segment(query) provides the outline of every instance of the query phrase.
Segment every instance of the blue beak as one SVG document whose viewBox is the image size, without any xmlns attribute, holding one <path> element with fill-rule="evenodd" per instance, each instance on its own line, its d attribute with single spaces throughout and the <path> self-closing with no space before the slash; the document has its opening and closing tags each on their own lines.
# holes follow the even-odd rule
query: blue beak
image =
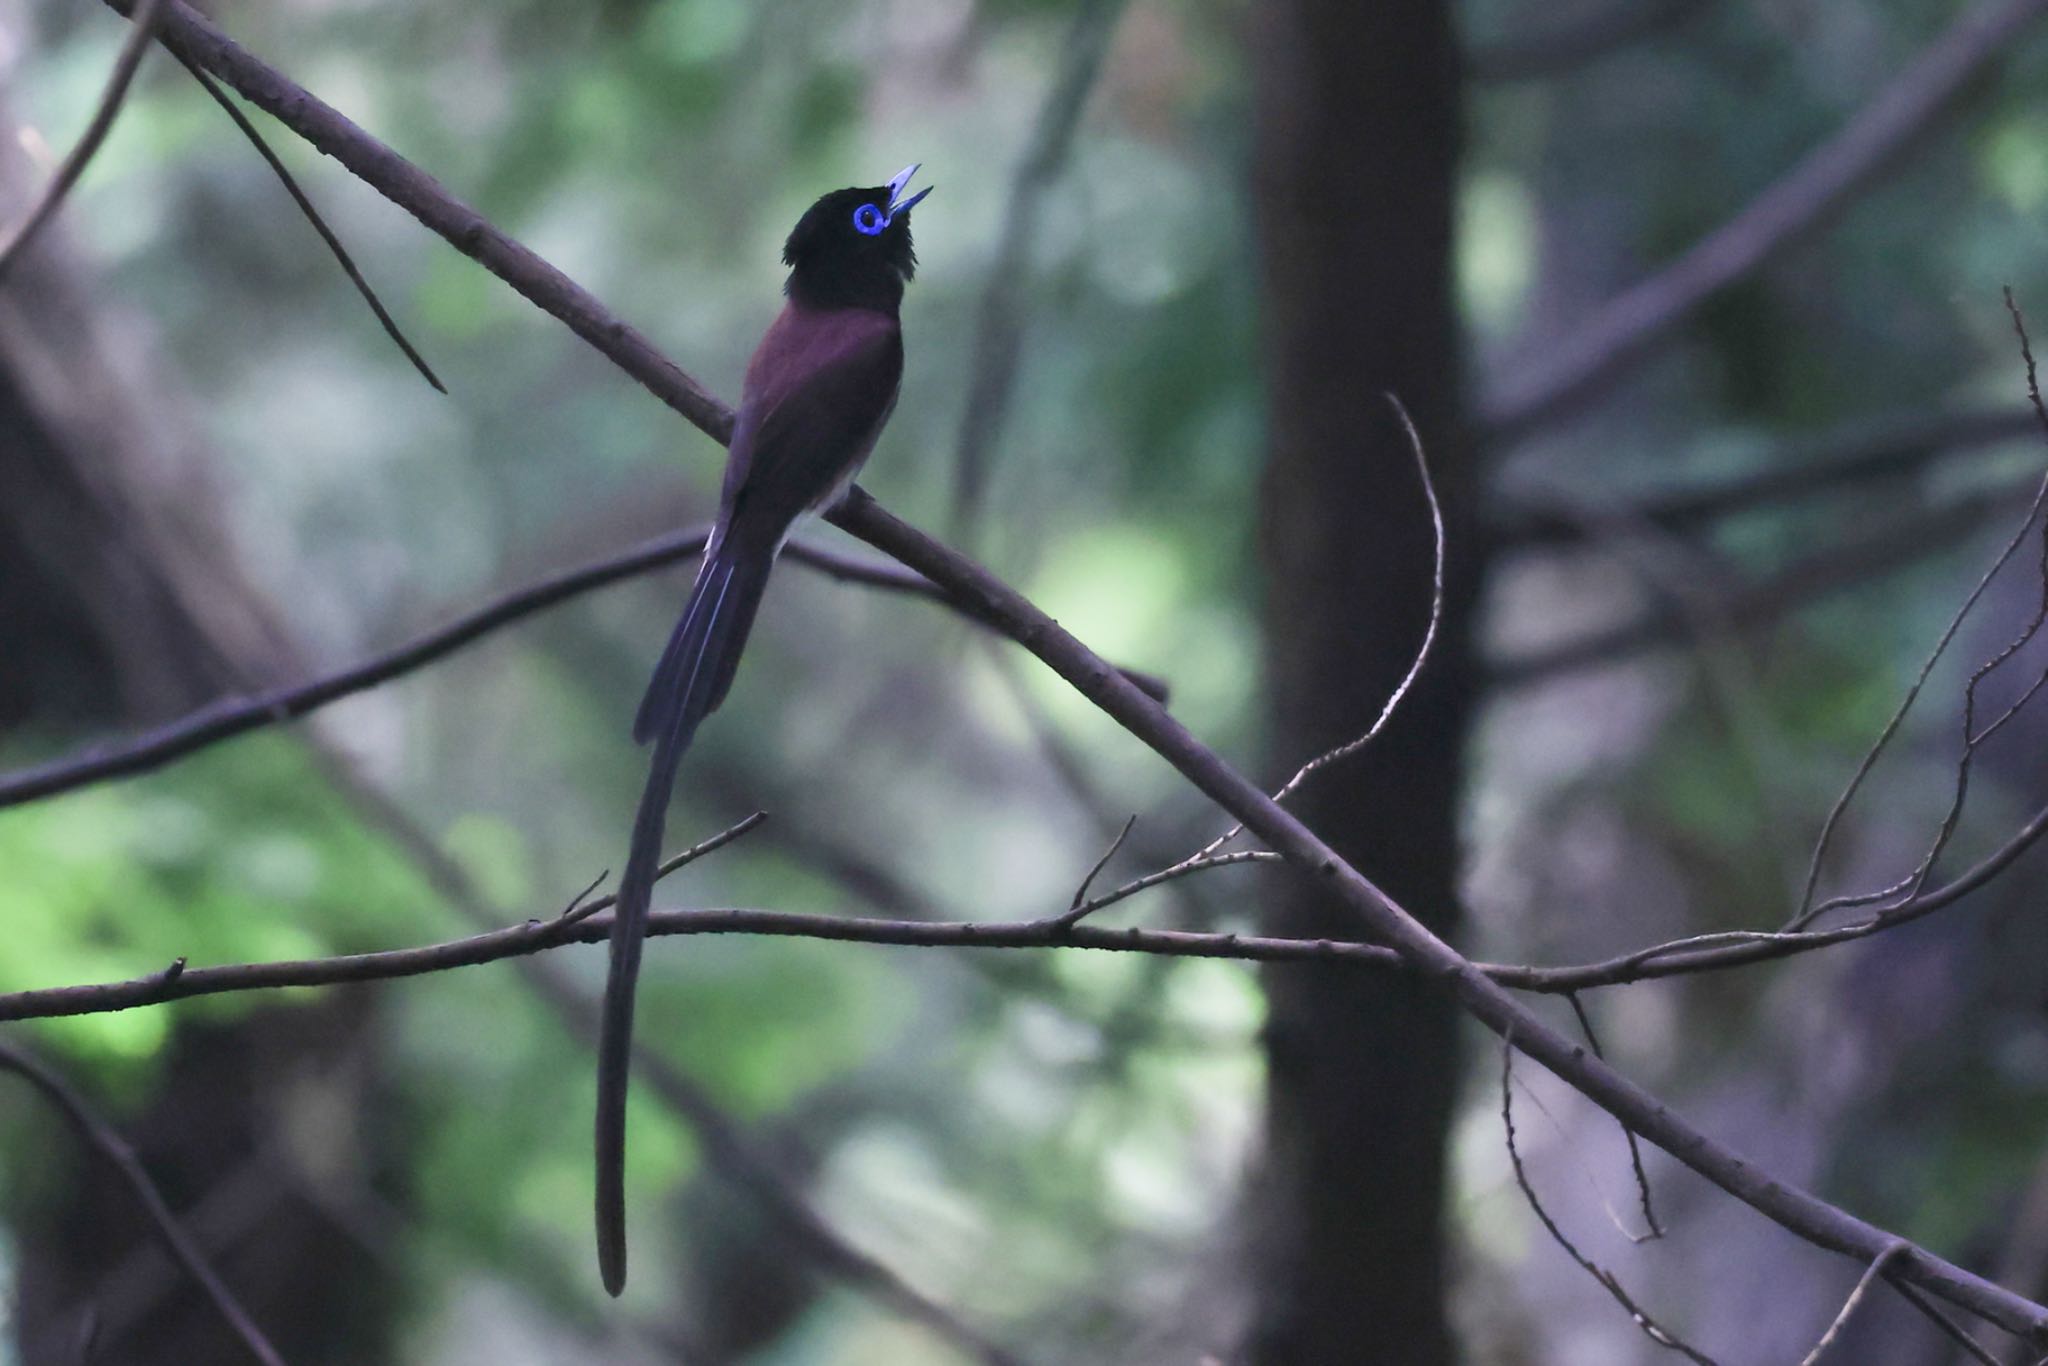
<svg viewBox="0 0 2048 1366">
<path fill-rule="evenodd" d="M 934 187 L 928 186 L 905 199 L 903 193 L 908 183 L 920 167 L 922 163 L 914 163 L 901 171 L 888 182 L 890 199 L 886 212 L 888 221 L 892 222 L 899 216 L 907 213 L 918 203 L 931 193 Z"/>
</svg>

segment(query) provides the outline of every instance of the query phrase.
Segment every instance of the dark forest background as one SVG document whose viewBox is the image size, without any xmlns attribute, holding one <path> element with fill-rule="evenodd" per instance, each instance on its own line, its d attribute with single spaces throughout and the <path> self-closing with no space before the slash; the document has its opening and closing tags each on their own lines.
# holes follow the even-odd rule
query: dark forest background
<svg viewBox="0 0 2048 1366">
<path fill-rule="evenodd" d="M 1795 906 L 1819 824 L 1965 592 L 2023 517 L 2044 460 L 2000 286 L 2048 319 L 2048 3 L 1776 0 L 1160 3 L 1149 0 L 610 0 L 589 4 L 227 3 L 221 24 L 596 293 L 727 399 L 777 300 L 781 236 L 816 193 L 925 163 L 904 394 L 865 485 L 989 564 L 1106 656 L 1168 679 L 1179 719 L 1265 780 L 1368 726 L 1414 653 L 1430 609 L 1430 525 L 1388 389 L 1413 412 L 1445 500 L 1451 549 L 1444 638 L 1416 693 L 1375 745 L 1305 791 L 1299 810 L 1346 855 L 1481 960 L 1576 963 L 1690 932 L 1778 926 Z M 635 1092 L 635 1280 L 617 1307 L 599 1290 L 588 1240 L 591 1059 L 574 1021 L 604 970 L 595 948 L 377 986 L 206 1000 L 8 1028 L 104 1108 L 291 1361 L 937 1363 L 966 1359 L 734 1174 L 727 1144 L 876 1262 L 1027 1361 L 1579 1364 L 1667 1359 L 1547 1237 L 1516 1186 L 1501 1133 L 1498 1057 L 1424 984 L 1321 970 L 1059 951 L 1001 955 L 708 936 L 651 945 L 639 1027 L 672 1071 Z M 259 159 L 161 52 L 56 227 L 0 282 L 0 763 L 13 768 L 379 650 L 504 588 L 710 515 L 721 453 L 563 330 L 291 136 L 276 144 L 452 391 L 433 394 L 384 338 Z M 584 598 L 403 681 L 140 779 L 0 811 L 0 991 L 424 942 L 553 912 L 620 859 L 644 764 L 626 722 L 687 584 L 681 569 Z M 1228 823 L 1049 673 L 940 610 L 784 567 L 732 697 L 691 753 L 669 829 L 679 847 L 763 808 L 763 829 L 666 883 L 657 903 L 1009 921 L 1053 913 L 1133 811 L 1118 875 L 1172 862 Z M 2048 1284 L 2048 930 L 2029 862 L 1926 924 L 1781 965 L 1607 990 L 1583 1001 L 1617 1064 L 1776 1172 L 2038 1300 Z M 1627 1150 L 1612 1120 L 1529 1066 L 1518 1136 L 1547 1208 L 1662 1321 L 1726 1363 L 1798 1361 L 1859 1274 L 1649 1153 L 1666 1239 L 1642 1244 Z M 127 1196 L 28 1094 L 0 1077 L 0 1362 L 70 1363 L 89 1315 L 101 1362 L 230 1361 L 236 1348 L 148 1240 Z M 1944 813 L 1957 765 L 1960 679 L 2032 618 L 2044 588 L 2034 552 L 2000 576 L 1839 835 L 1826 889 L 1875 887 L 1909 870 Z M 92 110 L 125 25 L 87 0 L 0 2 L 0 224 L 17 219 Z M 1347 936 L 1348 923 L 1278 870 L 1215 872 L 1104 912 L 1103 922 Z M 2044 798 L 2041 727 L 2027 713 L 1976 760 L 1957 860 L 1998 843 Z M 1925 1320 L 1881 1294 L 1847 1328 L 1841 1361 L 1936 1366 L 1953 1350 Z M 1891 111 L 1900 136 L 1869 148 L 1841 136 Z"/>
</svg>

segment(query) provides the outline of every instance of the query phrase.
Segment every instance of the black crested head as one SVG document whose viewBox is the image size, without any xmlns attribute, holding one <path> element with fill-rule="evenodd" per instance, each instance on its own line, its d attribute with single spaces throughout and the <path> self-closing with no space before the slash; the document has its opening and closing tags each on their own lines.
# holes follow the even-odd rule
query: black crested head
<svg viewBox="0 0 2048 1366">
<path fill-rule="evenodd" d="M 916 263 L 909 223 L 911 209 L 930 189 L 904 197 L 904 187 L 917 167 L 913 165 L 884 186 L 836 190 L 819 198 L 798 222 L 785 243 L 782 259 L 792 269 L 784 290 L 794 301 L 811 308 L 862 307 L 893 314 L 899 309 L 906 282 L 914 276 Z"/>
</svg>

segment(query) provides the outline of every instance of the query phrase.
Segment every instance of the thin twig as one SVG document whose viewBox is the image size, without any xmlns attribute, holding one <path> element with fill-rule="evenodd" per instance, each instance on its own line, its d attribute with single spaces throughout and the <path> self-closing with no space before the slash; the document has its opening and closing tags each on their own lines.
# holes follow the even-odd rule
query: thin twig
<svg viewBox="0 0 2048 1366">
<path fill-rule="evenodd" d="M 2048 502 L 2048 474 L 2044 474 L 2022 522 L 1954 613 L 1905 694 L 1826 816 L 1810 859 L 1799 902 L 1785 929 L 1798 931 L 1829 910 L 1886 899 L 1895 891 L 1909 888 L 1908 897 L 1917 896 L 1956 827 L 1966 797 L 1970 768 L 1979 744 L 1990 736 L 1973 734 L 1977 689 L 1984 678 L 2027 644 L 2048 620 L 2048 520 L 2042 517 Z M 2034 618 L 2015 640 L 1972 674 L 1966 686 L 1963 716 L 1964 747 L 1949 808 L 1927 854 L 1905 880 L 1875 894 L 1838 899 L 1816 906 L 1814 899 L 1826 855 L 1841 820 L 1920 695 L 1932 673 L 1991 584 L 2025 542 L 2038 520 L 2042 525 L 2041 600 Z M 2004 297 L 2024 362 L 2029 401 L 2044 434 L 2048 437 L 2048 408 L 2043 408 L 2034 360 L 2023 317 L 2008 287 Z M 2030 691 L 1990 728 L 2001 727 L 2034 692 Z"/>
<path fill-rule="evenodd" d="M 1439 633 L 1444 606 L 1447 545 L 1443 515 L 1422 441 L 1405 407 L 1394 393 L 1383 394 L 1394 410 L 1408 438 L 1430 514 L 1433 536 L 1432 584 L 1429 616 L 1424 636 L 1406 672 L 1386 700 L 1371 726 L 1363 733 L 1305 762 L 1271 797 L 1276 804 L 1285 802 L 1310 776 L 1361 751 L 1381 733 L 1415 683 L 1428 660 Z M 1244 827 L 1240 822 L 1183 862 L 1201 863 L 1243 833 Z"/>
<path fill-rule="evenodd" d="M 1694 1348 L 1656 1322 L 1627 1292 L 1616 1277 L 1583 1254 L 1548 1213 L 1529 1179 L 1517 1144 L 1512 1105 L 1513 1034 L 1511 1030 L 1502 1040 L 1501 1109 L 1506 1145 L 1517 1185 L 1534 1213 L 1553 1241 L 1627 1311 L 1632 1321 L 1654 1344 L 1679 1353 L 1700 1366 L 1717 1366 L 1713 1359 Z"/>
<path fill-rule="evenodd" d="M 1736 215 L 1656 274 L 1605 303 L 1588 322 L 1507 368 L 1511 377 L 1487 408 L 1488 431 L 1498 443 L 1516 441 L 1599 388 L 1694 314 L 1705 301 L 1826 220 L 1904 159 L 1909 148 L 1970 90 L 1980 75 L 2015 51 L 2020 34 L 2048 8 L 2048 0 L 1991 0 L 1963 15 L 1837 131 Z"/>
<path fill-rule="evenodd" d="M 203 69 L 184 54 L 174 51 L 173 55 L 232 121 L 266 163 L 343 270 L 388 336 L 432 389 L 446 395 L 446 387 L 394 319 L 336 235 L 258 129 Z"/>
<path fill-rule="evenodd" d="M 1906 1245 L 1901 1241 L 1885 1249 L 1867 1266 L 1839 1311 L 1813 1349 L 1802 1360 L 1799 1366 L 1816 1366 L 1834 1343 L 1890 1259 L 1906 1251 Z"/>
<path fill-rule="evenodd" d="M 585 906 L 586 899 L 593 895 L 598 887 L 610 876 L 610 868 L 602 871 L 574 896 L 557 918 L 558 922 L 574 923 L 591 913 Z"/>
<path fill-rule="evenodd" d="M 136 71 L 153 38 L 164 0 L 139 0 L 135 7 L 131 26 L 117 55 L 99 102 L 83 135 L 61 163 L 48 186 L 0 250 L 0 280 L 4 278 L 26 247 L 52 218 L 101 147 L 121 109 Z"/>
<path fill-rule="evenodd" d="M 657 881 L 685 866 L 741 838 L 767 820 L 767 812 L 757 811 L 728 828 L 672 856 L 658 865 L 655 875 Z M 583 889 L 555 921 L 556 926 L 574 925 L 607 906 L 608 902 L 587 900 L 609 874 L 608 869 Z"/>
<path fill-rule="evenodd" d="M 1238 850 L 1192 857 L 1127 882 L 1070 910 L 1052 923 L 1072 923 L 1067 917 L 1078 920 L 1153 887 L 1215 869 L 1254 863 L 1277 864 L 1285 861 L 1280 854 L 1262 850 Z"/>
<path fill-rule="evenodd" d="M 1128 839 L 1139 818 L 1134 813 L 1127 820 L 1111 843 L 1085 874 L 1074 893 L 1067 910 L 1054 923 L 1070 927 L 1099 907 L 1088 904 L 1088 893 L 1095 880 Z"/>
<path fill-rule="evenodd" d="M 1990 882 L 2048 834 L 2048 807 L 2042 808 L 2001 847 L 1946 884 L 1858 922 L 1829 929 L 1798 931 L 1723 931 L 1675 939 L 1595 963 L 1559 968 L 1488 968 L 1490 977 L 1515 989 L 1542 992 L 1578 990 L 1741 967 L 1857 940 L 1916 921 L 1947 907 Z"/>
<path fill-rule="evenodd" d="M 1894 1281 L 1894 1288 L 1934 1323 L 1937 1328 L 1968 1355 L 1985 1366 L 1999 1366 L 1996 1358 L 1967 1331 L 1923 1292 L 1913 1285 Z"/>
<path fill-rule="evenodd" d="M 1642 1236 L 1628 1235 L 1633 1243 L 1660 1239 L 1666 1235 L 1655 1211 L 1652 1193 L 1636 1134 L 1625 1125 L 1621 1125 L 1628 1149 L 1640 1207 L 1648 1232 Z M 1589 1045 L 1597 1057 L 1606 1058 L 1601 1043 L 1578 993 L 1566 992 L 1565 997 Z"/>
<path fill-rule="evenodd" d="M 121 1175 L 169 1253 L 192 1279 L 253 1357 L 267 1366 L 283 1366 L 283 1359 L 224 1284 L 204 1253 L 169 1208 L 158 1189 L 125 1140 L 94 1113 L 84 1099 L 59 1076 L 30 1055 L 7 1043 L 0 1041 L 0 1068 L 20 1076 L 60 1110 L 81 1139 Z"/>
<path fill-rule="evenodd" d="M 1433 538 L 1433 555 L 1429 617 L 1424 636 L 1406 672 L 1385 702 L 1368 731 L 1339 746 L 1307 761 L 1272 797 L 1276 803 L 1283 802 L 1310 776 L 1365 749 L 1384 729 L 1425 668 L 1439 634 L 1444 609 L 1447 544 L 1442 510 L 1420 436 L 1407 410 L 1396 395 L 1390 392 L 1384 395 L 1398 417 L 1409 442 L 1430 515 Z"/>
</svg>

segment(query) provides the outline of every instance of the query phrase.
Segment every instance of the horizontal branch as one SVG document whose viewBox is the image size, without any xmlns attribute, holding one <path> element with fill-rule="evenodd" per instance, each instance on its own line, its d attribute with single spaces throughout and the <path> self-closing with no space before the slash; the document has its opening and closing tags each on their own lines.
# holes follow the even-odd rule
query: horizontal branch
<svg viewBox="0 0 2048 1366">
<path fill-rule="evenodd" d="M 965 610 L 1005 632 L 1176 769 L 1185 779 L 1354 914 L 1364 935 L 1393 949 L 1412 968 L 1448 990 L 1468 1013 L 1685 1165 L 1805 1240 L 1866 1262 L 1897 1242 L 1894 1236 L 1766 1173 L 1689 1123 L 1663 1102 L 1547 1023 L 1433 933 L 1258 787 L 1201 743 L 1147 693 L 990 572 L 892 516 L 856 487 L 830 520 L 936 583 Z M 702 429 L 722 439 L 730 430 L 731 412 L 560 272 L 483 221 L 430 178 L 305 91 L 242 51 L 181 0 L 165 0 L 164 41 L 188 53 L 258 105 L 264 107 L 578 332 Z M 2048 1310 L 1917 1247 L 1897 1257 L 1897 1275 L 2043 1346 L 2048 1344 Z M 2028 0 L 2028 14 L 2048 0 Z"/>
<path fill-rule="evenodd" d="M 1281 856 L 1267 851 L 1237 851 L 1180 863 L 1125 883 L 1055 916 L 1015 922 L 853 917 L 742 908 L 656 911 L 650 921 L 649 936 L 751 935 L 928 948 L 1014 950 L 1076 949 L 1268 963 L 1310 963 L 1405 971 L 1404 959 L 1390 949 L 1350 941 L 1096 926 L 1078 921 L 1157 885 L 1225 867 L 1276 862 Z M 190 968 L 182 957 L 161 972 L 122 981 L 0 992 L 0 1022 L 113 1012 L 197 997 L 246 991 L 327 986 L 411 977 L 525 956 L 573 944 L 601 942 L 608 936 L 613 895 L 578 900 L 563 914 L 431 945 L 332 957 Z M 1985 885 L 2048 834 L 2048 809 L 2042 810 L 1999 849 L 1950 882 L 1867 921 L 1825 930 L 1793 932 L 1729 931 L 1661 943 L 1591 964 L 1552 967 L 1482 963 L 1474 966 L 1502 987 L 1539 994 L 1558 995 L 1754 965 L 1865 938 L 1932 914 Z M 661 877 L 746 833 L 763 818 L 757 815 L 663 862 Z"/>
<path fill-rule="evenodd" d="M 1062 927 L 1057 918 L 1028 922 L 933 921 L 844 917 L 753 909 L 656 910 L 649 919 L 649 936 L 753 935 L 914 947 L 970 949 L 1088 949 L 1251 961 L 1347 963 L 1384 970 L 1399 968 L 1402 960 L 1390 950 L 1349 942 L 1142 929 L 1106 929 L 1083 924 Z M 609 896 L 579 907 L 577 913 L 424 946 L 321 958 L 187 968 L 182 959 L 166 970 L 125 981 L 46 988 L 0 994 L 0 1022 L 114 1012 L 199 997 L 247 991 L 317 987 L 414 977 L 529 955 L 569 945 L 602 943 L 610 933 Z"/>
<path fill-rule="evenodd" d="M 1887 522 L 1807 556 L 1726 594 L 1717 604 L 1720 616 L 1731 626 L 1746 628 L 1769 624 L 1813 600 L 1871 584 L 1878 577 L 1904 569 L 1984 528 L 1990 515 L 2009 503 L 2020 488 L 2015 486 L 1972 493 L 1925 512 Z M 1688 634 L 1683 616 L 1655 605 L 1617 623 L 1570 638 L 1490 660 L 1486 672 L 1490 687 L 1512 689 L 1544 683 L 1559 675 L 1616 662 L 1639 651 L 1680 641 Z"/>
<path fill-rule="evenodd" d="M 541 579 L 389 651 L 310 682 L 217 701 L 162 726 L 118 742 L 94 744 L 81 753 L 0 775 L 0 808 L 22 804 L 104 781 L 151 771 L 195 751 L 261 728 L 287 722 L 431 664 L 517 621 L 585 593 L 686 560 L 700 552 L 708 532 L 700 528 L 658 537 L 628 551 Z M 922 576 L 897 567 L 844 556 L 793 541 L 784 554 L 836 579 L 943 600 L 944 595 Z"/>
<path fill-rule="evenodd" d="M 1779 507 L 1878 479 L 1911 474 L 1949 453 L 1993 447 L 2032 433 L 2036 421 L 2027 407 L 1936 412 L 1853 424 L 1848 430 L 1771 451 L 1752 473 L 1702 487 L 1653 492 L 1616 509 L 1627 521 L 1673 533 L 1693 532 L 1730 516 Z M 1576 506 L 1557 507 L 1549 497 L 1539 492 L 1502 498 L 1503 509 L 1491 532 L 1497 548 L 1526 549 L 1581 542 L 1587 536 L 1587 520 Z"/>
</svg>

